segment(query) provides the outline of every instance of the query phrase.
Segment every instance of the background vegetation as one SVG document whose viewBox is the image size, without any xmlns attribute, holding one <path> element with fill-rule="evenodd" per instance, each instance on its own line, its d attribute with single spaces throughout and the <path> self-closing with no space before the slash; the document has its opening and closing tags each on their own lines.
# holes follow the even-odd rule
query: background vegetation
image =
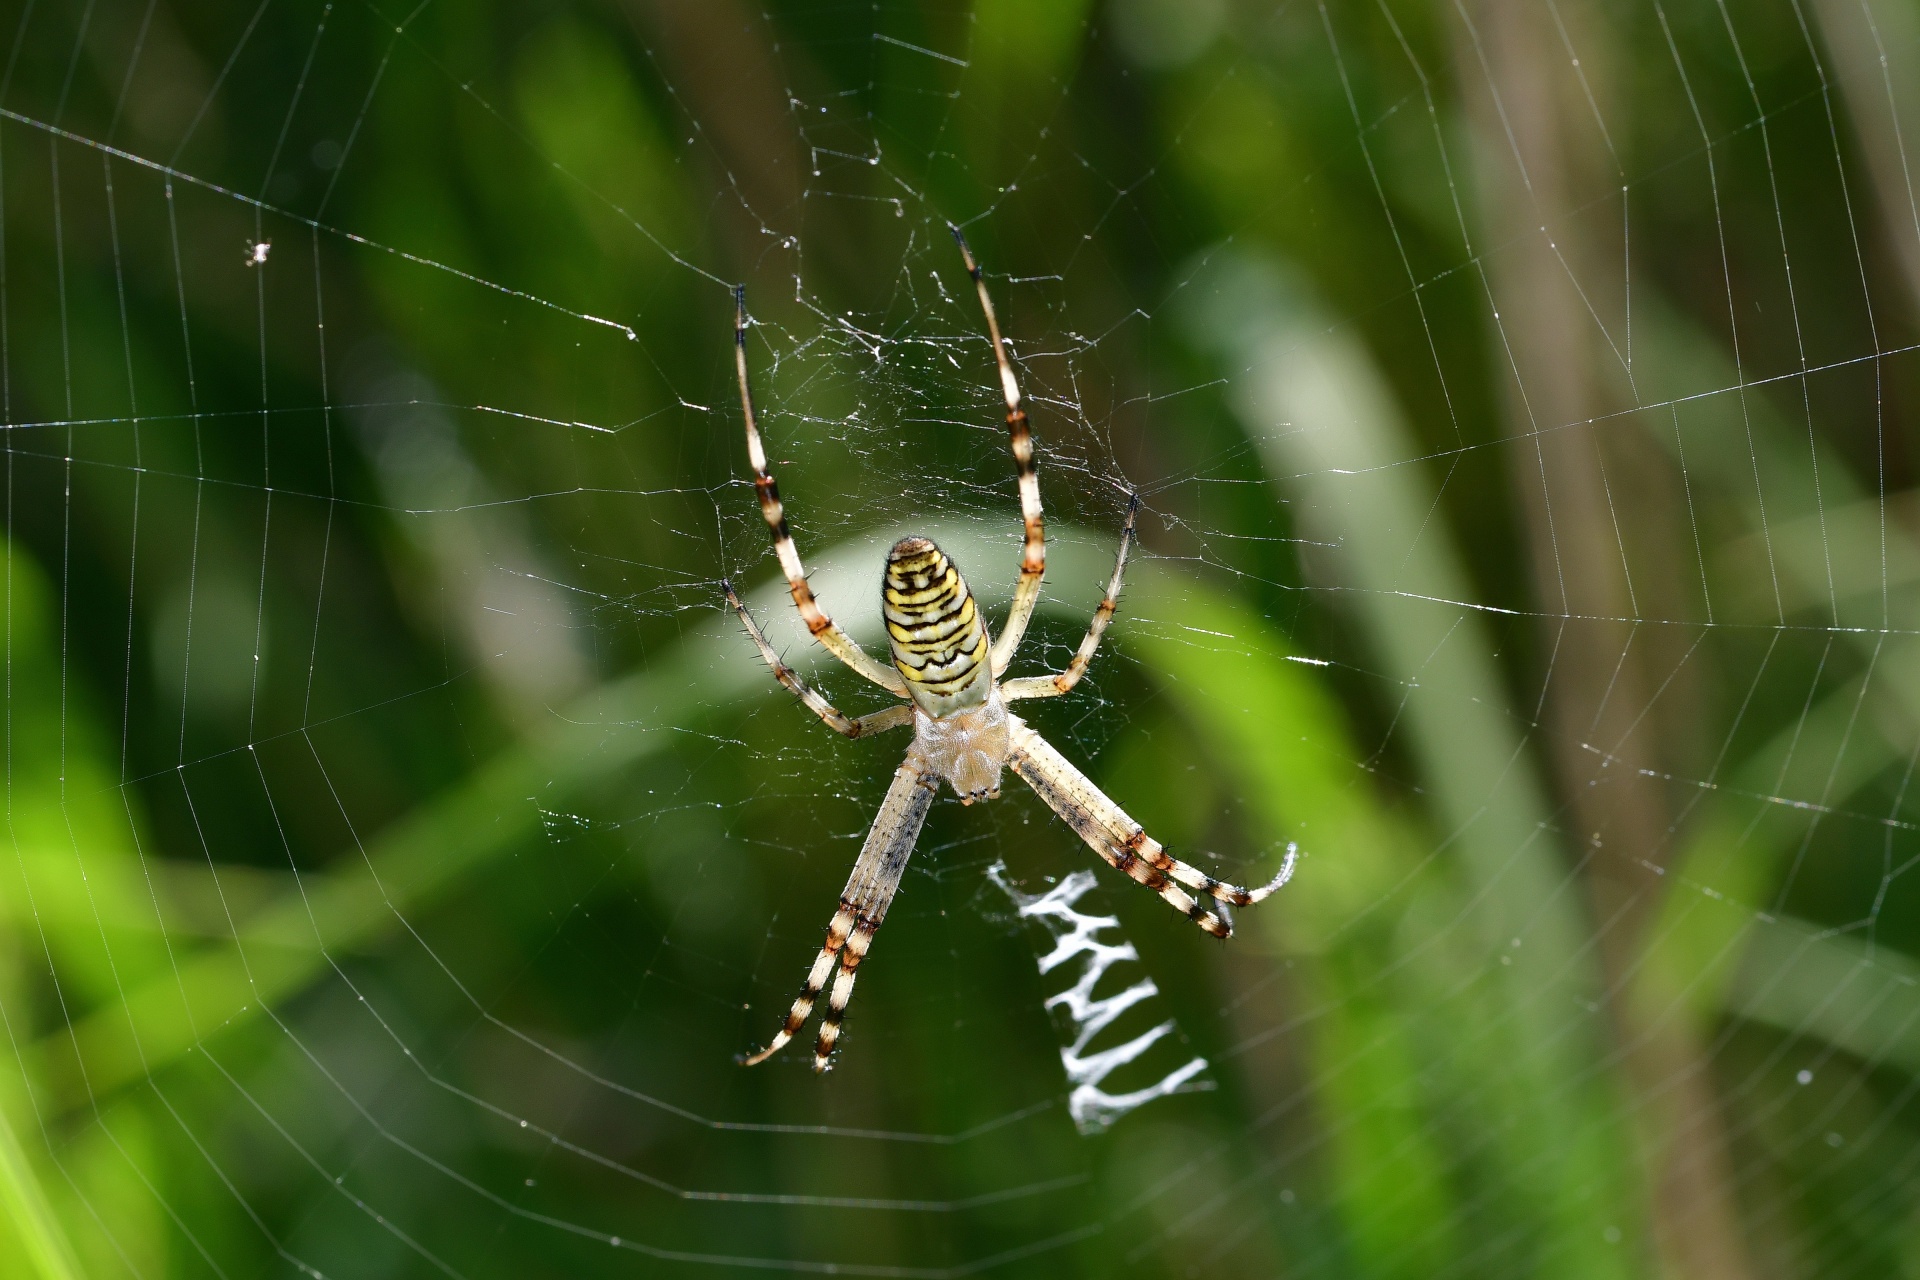
<svg viewBox="0 0 1920 1280">
<path fill-rule="evenodd" d="M 1920 730 L 1914 434 L 1920 306 L 1920 12 L 1910 0 L 1414 0 L 821 4 L 11 0 L 0 10 L 0 399 L 5 431 L 5 845 L 0 871 L 0 1273 L 42 1276 L 699 1274 L 771 1267 L 869 1274 L 1768 1277 L 1920 1274 L 1920 989 L 1914 766 Z M 985 344 L 945 229 L 955 221 L 983 255 L 1032 395 L 1057 546 L 1034 668 L 1076 643 L 1130 486 L 1144 494 L 1143 554 L 1088 696 L 1033 718 L 1170 845 L 1237 879 L 1263 878 L 1290 840 L 1306 850 L 1296 881 L 1221 948 L 1124 885 L 1104 894 L 1214 1087 L 1154 1103 L 1094 1137 L 1075 1132 L 1034 945 L 984 871 L 1036 887 L 1090 860 L 1030 796 L 936 812 L 858 996 L 839 1071 L 729 1064 L 774 1027 L 890 772 L 898 742 L 841 744 L 790 705 L 719 608 L 719 579 L 772 582 L 732 405 L 729 285 L 745 279 L 757 320 L 751 349 L 784 490 L 828 605 L 860 626 L 879 549 L 908 528 L 940 530 L 987 598 L 1004 601 L 1018 525 Z M 754 597 L 795 657 L 807 653 L 773 586 Z M 814 666 L 841 706 L 876 706 L 848 677 Z"/>
</svg>

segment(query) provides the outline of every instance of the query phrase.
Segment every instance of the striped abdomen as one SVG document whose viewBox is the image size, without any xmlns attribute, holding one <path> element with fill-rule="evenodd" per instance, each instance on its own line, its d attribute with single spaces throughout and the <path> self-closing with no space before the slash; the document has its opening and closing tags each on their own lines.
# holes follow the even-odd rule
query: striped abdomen
<svg viewBox="0 0 1920 1280">
<path fill-rule="evenodd" d="M 926 538 L 910 537 L 898 541 L 889 553 L 883 593 L 884 612 L 894 664 L 906 679 L 909 694 L 925 714 L 937 718 L 985 702 L 991 683 L 988 636 L 975 600 L 954 564 Z"/>
</svg>

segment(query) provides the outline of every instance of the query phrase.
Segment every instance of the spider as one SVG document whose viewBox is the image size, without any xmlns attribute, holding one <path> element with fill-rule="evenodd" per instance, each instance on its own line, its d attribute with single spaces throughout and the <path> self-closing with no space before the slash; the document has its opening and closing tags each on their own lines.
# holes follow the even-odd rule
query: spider
<svg viewBox="0 0 1920 1280">
<path fill-rule="evenodd" d="M 781 659 L 729 583 L 724 594 L 777 680 L 832 729 L 850 739 L 911 725 L 915 734 L 866 838 L 822 947 L 780 1031 L 762 1051 L 738 1059 L 745 1066 L 760 1064 L 786 1045 L 807 1021 L 838 960 L 838 969 L 812 1062 L 815 1072 L 828 1071 L 858 970 L 887 911 L 942 778 L 966 805 L 999 796 L 1003 768 L 1015 772 L 1108 864 L 1145 886 L 1208 933 L 1224 939 L 1233 933 L 1230 907 L 1257 904 L 1287 883 L 1297 854 L 1291 845 L 1275 879 L 1254 890 L 1222 882 L 1172 856 L 1062 754 L 1007 708 L 1012 701 L 1066 695 L 1084 675 L 1115 612 L 1140 502 L 1130 496 L 1113 575 L 1083 640 L 1063 672 L 1003 680 L 1034 612 L 1045 568 L 1044 524 L 1029 421 L 983 276 L 960 229 L 951 229 L 981 302 L 1003 389 L 1024 527 L 1024 544 L 1018 581 L 1004 627 L 994 640 L 958 568 L 930 539 L 908 536 L 890 548 L 883 583 L 883 606 L 893 666 L 872 659 L 824 612 L 810 589 L 766 456 L 748 381 L 744 284 L 736 287 L 735 357 L 754 487 L 795 606 L 815 640 L 852 670 L 906 702 L 855 719 L 840 712 Z M 1181 886 L 1214 901 L 1211 909 Z"/>
</svg>

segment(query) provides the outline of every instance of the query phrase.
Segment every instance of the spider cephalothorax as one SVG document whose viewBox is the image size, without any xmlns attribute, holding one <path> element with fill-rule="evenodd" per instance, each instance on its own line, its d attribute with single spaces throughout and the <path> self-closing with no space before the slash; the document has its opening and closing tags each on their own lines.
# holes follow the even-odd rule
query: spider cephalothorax
<svg viewBox="0 0 1920 1280">
<path fill-rule="evenodd" d="M 882 600 L 893 666 L 875 661 L 827 616 L 811 593 L 766 457 L 747 383 L 745 289 L 736 289 L 736 363 L 755 489 L 794 602 L 813 637 L 847 666 L 906 702 L 855 719 L 840 713 L 779 658 L 729 584 L 726 594 L 776 678 L 833 729 L 850 738 L 911 725 L 915 732 L 843 892 L 826 940 L 780 1031 L 764 1049 L 741 1060 L 756 1065 L 783 1047 L 802 1026 L 839 962 L 814 1057 L 815 1071 L 827 1071 L 859 965 L 887 912 L 940 780 L 947 780 L 964 805 L 998 796 L 1003 770 L 1016 772 L 1098 855 L 1217 937 L 1232 935 L 1227 905 L 1255 904 L 1285 884 L 1295 863 L 1292 846 L 1276 878 L 1255 891 L 1222 882 L 1173 857 L 1062 755 L 1007 708 L 1013 700 L 1064 695 L 1082 678 L 1114 613 L 1133 536 L 1139 500 L 1130 499 L 1112 579 L 1083 641 L 1065 670 L 1052 675 L 1002 680 L 1034 611 L 1045 566 L 1044 525 L 1027 416 L 981 272 L 957 228 L 953 231 L 980 299 L 1006 402 L 1025 535 L 1019 580 L 1003 631 L 993 640 L 960 571 L 930 539 L 903 537 L 888 553 Z"/>
</svg>

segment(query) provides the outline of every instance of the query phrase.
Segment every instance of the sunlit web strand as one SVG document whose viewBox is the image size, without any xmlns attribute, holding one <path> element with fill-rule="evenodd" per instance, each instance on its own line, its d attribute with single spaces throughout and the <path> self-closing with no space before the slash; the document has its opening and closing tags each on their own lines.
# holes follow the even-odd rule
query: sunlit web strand
<svg viewBox="0 0 1920 1280">
<path fill-rule="evenodd" d="M 74 467 L 189 482 L 212 487 L 275 494 L 323 503 L 410 516 L 448 515 L 483 510 L 530 505 L 549 500 L 581 496 L 607 496 L 627 498 L 661 497 L 710 492 L 699 488 L 673 488 L 642 490 L 582 485 L 484 501 L 436 507 L 404 507 L 387 503 L 278 486 L 261 486 L 238 480 L 153 467 L 68 456 L 64 453 L 17 448 L 9 451 L 15 457 L 72 462 Z M 259 416 L 255 413 L 240 412 L 233 416 Z M 743 482 L 731 481 L 728 488 Z"/>
<path fill-rule="evenodd" d="M 412 398 L 399 400 L 339 401 L 293 406 L 263 406 L 258 408 L 154 414 L 139 414 L 60 418 L 0 422 L 0 431 L 15 431 L 103 426 L 131 426 L 204 422 L 222 419 L 238 419 L 251 422 L 263 418 L 286 417 L 342 411 L 420 407 L 509 418 L 533 424 L 581 430 L 596 434 L 614 435 L 627 425 L 609 426 L 577 420 L 556 418 L 485 405 Z M 708 411 L 705 406 L 686 404 L 685 408 Z"/>
<path fill-rule="evenodd" d="M 638 334 L 627 324 L 572 309 L 541 297 L 415 253 L 377 241 L 368 236 L 279 207 L 198 176 L 1 106 L 0 117 L 66 141 L 88 148 L 280 218 L 401 259 L 407 262 L 440 271 L 495 292 L 586 322 L 622 332 L 630 341 L 638 341 Z"/>
<path fill-rule="evenodd" d="M 1891 358 L 1920 352 L 1920 343 L 1913 343 L 1762 377 L 1740 379 L 1732 384 L 1667 399 L 1647 402 L 1584 419 L 1530 429 L 1483 442 L 1468 443 L 1370 467 L 1354 468 L 1329 468 L 1321 472 L 1282 474 L 1271 477 L 1276 480 L 1299 479 L 1309 474 L 1364 475 L 1430 461 L 1447 460 L 1569 430 L 1595 426 L 1649 412 L 1662 410 L 1786 382 L 1803 381 L 1816 375 L 1863 365 L 1872 365 Z"/>
</svg>

